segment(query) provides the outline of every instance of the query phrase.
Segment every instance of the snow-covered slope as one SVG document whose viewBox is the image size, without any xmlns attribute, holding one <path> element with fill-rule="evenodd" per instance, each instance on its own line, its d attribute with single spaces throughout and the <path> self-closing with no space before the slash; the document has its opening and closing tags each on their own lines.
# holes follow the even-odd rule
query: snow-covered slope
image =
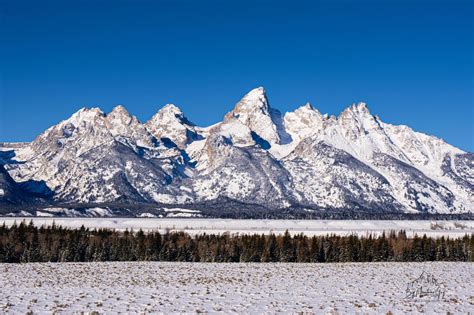
<svg viewBox="0 0 474 315">
<path fill-rule="evenodd" d="M 145 125 L 148 130 L 158 139 L 164 141 L 166 145 L 171 146 L 175 145 L 183 150 L 186 146 L 186 145 L 193 141 L 202 138 L 198 128 L 184 116 L 184 113 L 176 106 L 172 104 L 167 104 L 154 115 Z"/>
<path fill-rule="evenodd" d="M 230 123 L 236 120 L 249 128 L 252 132 L 258 136 L 260 142 L 265 142 L 266 145 L 288 143 L 291 139 L 290 137 L 282 125 L 282 120 L 280 112 L 270 106 L 263 87 L 259 87 L 251 91 L 247 94 L 237 103 L 232 111 L 225 115 L 223 124 Z"/>
<path fill-rule="evenodd" d="M 250 204 L 264 202 L 265 206 L 272 208 L 281 208 L 289 206 L 287 199 L 290 194 L 290 176 L 286 169 L 267 152 L 257 145 L 237 146 L 220 134 L 213 134 L 207 140 L 203 151 L 204 161 L 199 161 L 207 166 L 188 181 L 196 197 L 196 201 L 211 200 L 227 198 Z"/>
<path fill-rule="evenodd" d="M 43 182 L 54 193 L 53 200 L 76 203 L 122 201 L 159 201 L 159 194 L 173 189 L 170 185 L 182 159 L 178 150 L 167 148 L 149 133 L 146 129 L 135 117 L 130 115 L 121 105 L 107 115 L 97 108 L 89 109 L 84 108 L 74 114 L 68 119 L 48 129 L 34 140 L 29 146 L 16 151 L 15 163 L 6 164 L 6 168 L 15 181 L 20 183 L 29 182 Z M 37 189 L 36 186 L 29 189 Z"/>
<path fill-rule="evenodd" d="M 291 154 L 284 159 L 284 165 L 292 175 L 294 187 L 293 192 L 298 193 L 298 201 L 309 206 L 316 204 L 323 207 L 360 209 L 378 211 L 384 210 L 393 211 L 402 207 L 393 195 L 390 184 L 384 176 L 346 152 L 324 142 L 318 142 L 308 137 L 300 143 Z"/>
<path fill-rule="evenodd" d="M 145 125 L 120 105 L 107 114 L 96 108 L 82 109 L 66 120 L 48 129 L 30 143 L 19 146 L 8 145 L 9 159 L 0 159 L 3 166 L 2 189 L 11 191 L 21 187 L 54 203 L 109 203 L 190 204 L 212 202 L 225 206 L 229 200 L 276 210 L 289 207 L 303 207 L 307 209 L 345 210 L 370 212 L 457 213 L 474 212 L 474 154 L 460 150 L 435 137 L 416 132 L 406 126 L 396 126 L 385 123 L 377 116 L 372 115 L 365 103 L 352 104 L 337 117 L 322 114 L 308 103 L 284 115 L 270 106 L 264 89 L 260 87 L 248 92 L 224 118 L 222 122 L 203 128 L 191 123 L 177 106 L 169 104 L 160 109 Z M 4 153 L 6 146 L 0 146 Z"/>
</svg>

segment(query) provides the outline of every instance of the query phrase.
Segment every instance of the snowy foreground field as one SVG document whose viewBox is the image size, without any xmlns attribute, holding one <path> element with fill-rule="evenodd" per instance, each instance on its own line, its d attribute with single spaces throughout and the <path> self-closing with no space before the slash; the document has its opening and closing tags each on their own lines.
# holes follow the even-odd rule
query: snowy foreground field
<svg viewBox="0 0 474 315">
<path fill-rule="evenodd" d="M 355 263 L 333 264 L 239 264 L 137 262 L 114 262 L 110 263 L 64 263 L 0 264 L 0 313 L 51 312 L 158 312 L 261 313 L 265 312 L 354 313 L 385 314 L 390 311 L 394 313 L 466 313 L 474 311 L 474 264 L 453 262 L 419 263 Z M 427 298 L 406 299 L 405 294 L 407 283 L 416 279 L 423 271 L 431 273 L 441 284 L 446 294 L 440 301 Z"/>
<path fill-rule="evenodd" d="M 109 228 L 119 230 L 132 229 L 136 230 L 141 229 L 145 231 L 183 231 L 191 234 L 214 233 L 239 233 L 252 234 L 256 233 L 263 234 L 276 233 L 274 234 L 284 233 L 286 229 L 292 234 L 304 233 L 306 236 L 331 234 L 346 235 L 352 234 L 365 235 L 368 233 L 379 234 L 392 230 L 406 230 L 408 236 L 413 236 L 416 232 L 419 236 L 424 234 L 435 237 L 441 236 L 460 237 L 474 232 L 474 220 L 468 221 L 457 220 L 453 221 L 411 220 L 247 220 L 225 219 L 171 218 L 62 218 L 52 218 L 36 217 L 32 218 L 16 217 L 0 217 L 0 225 L 4 223 L 8 226 L 15 222 L 19 223 L 23 220 L 32 221 L 37 226 L 54 224 L 71 228 L 79 228 L 83 225 L 88 228 Z"/>
</svg>

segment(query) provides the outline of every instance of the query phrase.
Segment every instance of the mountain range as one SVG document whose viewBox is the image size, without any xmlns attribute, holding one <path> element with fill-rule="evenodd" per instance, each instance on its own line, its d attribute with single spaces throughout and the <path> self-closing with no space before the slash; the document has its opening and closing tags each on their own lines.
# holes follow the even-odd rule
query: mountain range
<svg viewBox="0 0 474 315">
<path fill-rule="evenodd" d="M 161 216 L 178 212 L 189 216 L 212 208 L 214 214 L 244 211 L 279 213 L 298 208 L 305 213 L 318 212 L 448 214 L 471 213 L 474 208 L 474 154 L 459 149 L 438 138 L 417 132 L 406 126 L 391 125 L 372 115 L 364 102 L 351 105 L 338 116 L 323 115 L 309 103 L 285 114 L 270 106 L 264 89 L 259 87 L 246 94 L 220 122 L 208 127 L 200 127 L 191 122 L 177 106 L 169 104 L 160 109 L 149 121 L 142 123 L 122 106 L 117 106 L 108 114 L 97 108 L 83 108 L 67 119 L 46 130 L 29 143 L 0 143 L 0 207 L 4 213 L 56 215 L 122 215 Z"/>
</svg>

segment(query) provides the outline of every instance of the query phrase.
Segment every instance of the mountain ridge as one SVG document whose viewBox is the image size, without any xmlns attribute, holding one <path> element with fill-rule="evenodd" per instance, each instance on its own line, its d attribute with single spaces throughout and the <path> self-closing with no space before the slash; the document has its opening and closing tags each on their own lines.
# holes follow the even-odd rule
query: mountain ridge
<svg viewBox="0 0 474 315">
<path fill-rule="evenodd" d="M 355 103 L 343 110 L 338 116 L 322 114 L 309 103 L 283 114 L 271 106 L 263 86 L 248 92 L 224 117 L 222 121 L 209 127 L 200 127 L 191 122 L 177 105 L 167 104 L 145 123 L 141 122 L 120 104 L 108 114 L 97 108 L 82 108 L 70 117 L 47 129 L 30 143 L 19 145 L 5 144 L 0 147 L 0 160 L 8 179 L 8 188 L 27 182 L 42 182 L 51 191 L 51 195 L 43 196 L 44 205 L 102 203 L 128 205 L 143 203 L 151 205 L 180 205 L 191 208 L 194 204 L 216 203 L 225 209 L 227 200 L 249 205 L 256 204 L 271 211 L 297 207 L 312 210 L 451 214 L 472 212 L 474 205 L 474 155 L 457 148 L 436 137 L 417 132 L 404 125 L 397 126 L 385 123 L 377 116 L 372 115 L 364 102 Z M 3 193 L 0 199 L 19 200 L 19 198 L 10 198 Z M 26 205 L 31 204 L 32 198 L 26 198 Z"/>
</svg>

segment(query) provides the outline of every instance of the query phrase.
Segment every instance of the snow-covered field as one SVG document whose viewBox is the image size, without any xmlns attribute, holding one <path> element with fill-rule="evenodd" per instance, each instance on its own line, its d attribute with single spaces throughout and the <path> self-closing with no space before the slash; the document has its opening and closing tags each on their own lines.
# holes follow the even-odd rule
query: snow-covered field
<svg viewBox="0 0 474 315">
<path fill-rule="evenodd" d="M 73 228 L 79 228 L 83 225 L 89 228 L 110 228 L 119 230 L 132 229 L 137 230 L 141 228 L 146 231 L 156 230 L 162 232 L 167 230 L 174 231 L 184 231 L 191 234 L 214 233 L 263 233 L 282 233 L 286 230 L 293 234 L 303 233 L 309 236 L 314 235 L 323 235 L 329 233 L 341 235 L 355 234 L 362 235 L 369 233 L 378 234 L 392 230 L 406 230 L 409 236 L 416 234 L 438 237 L 443 236 L 458 237 L 474 233 L 474 221 L 457 221 L 403 220 L 246 220 L 224 219 L 215 219 L 153 218 L 60 218 L 40 217 L 30 218 L 0 217 L 0 224 L 12 225 L 14 221 L 18 223 L 25 219 L 28 223 L 32 219 L 35 225 L 50 225 L 54 222 L 58 225 Z"/>
<path fill-rule="evenodd" d="M 236 264 L 139 262 L 111 262 L 105 263 L 56 263 L 0 264 L 0 312 L 24 313 L 31 311 L 36 313 L 53 312 L 155 312 L 264 313 L 286 312 L 335 313 L 360 313 L 385 314 L 389 311 L 395 313 L 474 313 L 474 263 L 443 262 L 429 263 L 360 263 L 326 264 Z M 445 297 L 438 301 L 425 298 L 405 299 L 407 283 L 416 279 L 423 271 L 431 273 L 440 282 L 445 291 Z"/>
</svg>

